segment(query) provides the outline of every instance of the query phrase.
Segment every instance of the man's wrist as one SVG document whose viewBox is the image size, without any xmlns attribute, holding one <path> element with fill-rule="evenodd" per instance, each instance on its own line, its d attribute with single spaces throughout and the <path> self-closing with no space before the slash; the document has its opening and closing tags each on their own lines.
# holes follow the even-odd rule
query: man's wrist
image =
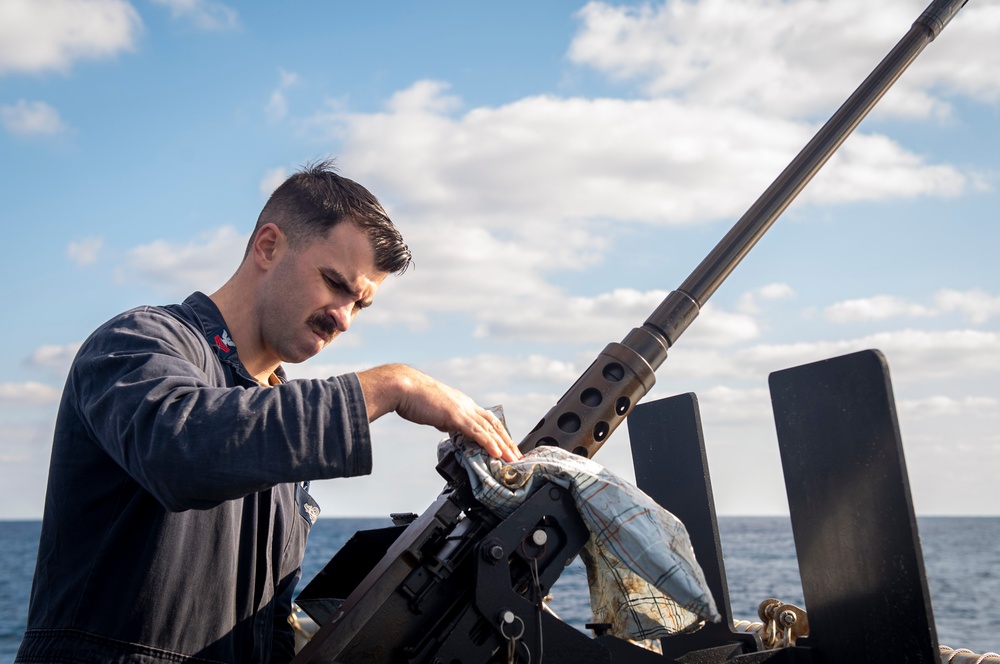
<svg viewBox="0 0 1000 664">
<path fill-rule="evenodd" d="M 406 365 L 392 364 L 386 364 L 357 373 L 364 394 L 370 422 L 385 414 L 397 410 L 403 396 L 412 384 L 412 381 L 405 371 L 400 370 Z"/>
</svg>

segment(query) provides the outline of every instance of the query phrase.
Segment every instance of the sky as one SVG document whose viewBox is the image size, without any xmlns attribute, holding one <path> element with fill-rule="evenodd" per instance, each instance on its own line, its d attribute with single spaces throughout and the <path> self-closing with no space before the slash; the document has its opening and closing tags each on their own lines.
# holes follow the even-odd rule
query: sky
<svg viewBox="0 0 1000 664">
<path fill-rule="evenodd" d="M 178 0 L 0 0 L 0 218 L 3 232 L 0 406 L 0 519 L 41 518 L 55 411 L 72 356 L 94 327 L 131 306 L 177 302 L 196 289 L 210 294 L 233 273 L 262 205 L 275 186 L 305 163 L 332 156 L 342 174 L 363 184 L 380 198 L 415 254 L 412 270 L 389 278 L 349 332 L 311 361 L 286 368 L 292 377 L 326 377 L 390 362 L 406 362 L 466 392 L 484 406 L 502 405 L 514 439 L 520 440 L 604 348 L 638 325 L 681 283 L 907 30 L 924 8 L 923 0 L 669 0 L 665 2 L 291 2 Z M 868 348 L 881 349 L 889 364 L 916 513 L 1000 515 L 995 481 L 1000 471 L 1000 268 L 997 263 L 1000 168 L 1000 0 L 972 0 L 924 52 L 726 281 L 670 352 L 646 401 L 689 392 L 698 394 L 717 509 L 723 515 L 788 513 L 767 385 L 771 372 Z M 424 511 L 444 485 L 434 469 L 439 432 L 389 415 L 375 422 L 373 475 L 313 484 L 324 516 L 371 516 Z M 626 427 L 620 427 L 594 459 L 632 480 Z"/>
</svg>

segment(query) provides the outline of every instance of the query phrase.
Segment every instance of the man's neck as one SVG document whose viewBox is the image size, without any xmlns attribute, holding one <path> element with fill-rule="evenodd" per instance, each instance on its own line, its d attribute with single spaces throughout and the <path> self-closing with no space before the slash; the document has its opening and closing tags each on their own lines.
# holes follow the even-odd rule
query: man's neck
<svg viewBox="0 0 1000 664">
<path fill-rule="evenodd" d="M 254 324 L 255 318 L 253 307 L 247 304 L 251 301 L 242 294 L 243 290 L 239 286 L 237 274 L 218 290 L 209 296 L 218 308 L 237 349 L 240 360 L 249 373 L 262 385 L 267 386 L 280 382 L 274 374 L 281 362 L 268 360 L 262 350 L 260 341 L 259 328 Z"/>
</svg>

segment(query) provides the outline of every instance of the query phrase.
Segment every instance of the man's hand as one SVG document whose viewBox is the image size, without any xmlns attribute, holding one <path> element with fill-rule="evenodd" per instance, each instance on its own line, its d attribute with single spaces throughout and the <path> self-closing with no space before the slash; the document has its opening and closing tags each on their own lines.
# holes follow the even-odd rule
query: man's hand
<svg viewBox="0 0 1000 664">
<path fill-rule="evenodd" d="M 510 462 L 519 459 L 522 455 L 499 419 L 491 412 L 479 406 L 468 396 L 411 367 L 400 364 L 389 364 L 358 373 L 367 406 L 369 422 L 388 412 L 395 412 L 405 419 L 420 424 L 430 425 L 444 432 L 458 431 L 476 442 L 491 456 Z"/>
</svg>

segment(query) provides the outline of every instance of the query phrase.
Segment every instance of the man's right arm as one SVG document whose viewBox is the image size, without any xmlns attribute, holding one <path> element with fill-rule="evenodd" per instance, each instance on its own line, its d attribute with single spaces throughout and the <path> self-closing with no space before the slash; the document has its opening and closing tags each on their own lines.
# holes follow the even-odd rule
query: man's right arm
<svg viewBox="0 0 1000 664">
<path fill-rule="evenodd" d="M 208 346 L 196 333 L 175 318 L 156 308 L 129 312 L 98 330 L 82 347 L 67 381 L 70 402 L 90 438 L 170 511 L 205 508 L 282 483 L 368 474 L 371 470 L 371 449 L 367 415 L 360 383 L 353 374 L 322 380 L 302 380 L 272 387 L 229 387 Z"/>
</svg>

